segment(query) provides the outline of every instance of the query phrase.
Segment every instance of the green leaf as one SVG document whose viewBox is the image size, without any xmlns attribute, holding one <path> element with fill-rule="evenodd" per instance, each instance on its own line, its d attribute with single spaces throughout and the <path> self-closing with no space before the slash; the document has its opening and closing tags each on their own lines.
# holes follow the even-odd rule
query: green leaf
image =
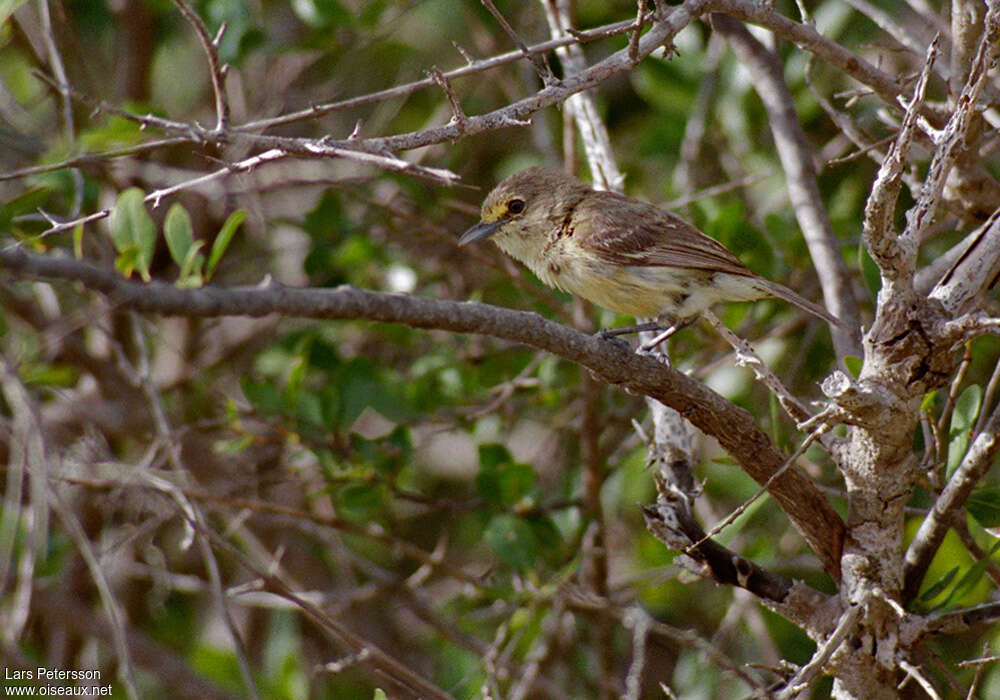
<svg viewBox="0 0 1000 700">
<path fill-rule="evenodd" d="M 859 243 L 859 247 L 858 258 L 863 278 L 870 293 L 874 298 L 881 289 L 881 274 L 879 268 L 870 255 L 862 239 Z"/>
<path fill-rule="evenodd" d="M 264 414 L 277 414 L 282 412 L 284 408 L 284 402 L 280 393 L 274 384 L 267 382 L 256 382 L 244 376 L 240 383 L 244 395 L 258 411 Z"/>
<path fill-rule="evenodd" d="M 236 232 L 247 216 L 247 211 L 242 209 L 234 212 L 229 216 L 216 237 L 211 249 L 205 274 L 205 280 L 210 279 L 223 256 Z"/>
<path fill-rule="evenodd" d="M 961 393 L 956 401 L 952 422 L 952 433 L 957 430 L 964 431 L 970 430 L 978 417 L 982 399 L 982 389 L 977 385 L 970 385 Z"/>
<path fill-rule="evenodd" d="M 933 409 L 937 394 L 937 390 L 933 390 L 926 393 L 922 399 L 920 407 L 920 411 L 926 413 L 930 413 Z"/>
<path fill-rule="evenodd" d="M 123 262 L 116 261 L 116 267 L 128 276 L 137 269 L 145 282 L 150 280 L 149 271 L 156 239 L 156 227 L 145 207 L 143 191 L 138 188 L 129 188 L 120 194 L 110 217 L 110 225 L 113 243 L 121 258 L 126 258 Z"/>
<path fill-rule="evenodd" d="M 181 270 L 178 280 L 177 285 L 184 288 L 196 288 L 202 286 L 203 282 L 201 271 L 204 264 L 204 257 L 199 251 L 203 244 L 203 241 L 197 241 L 188 249 L 187 254 L 181 266 Z"/>
<path fill-rule="evenodd" d="M 982 580 L 985 575 L 987 568 L 993 563 L 992 558 L 995 553 L 1000 549 L 1000 541 L 997 541 L 987 554 L 986 556 L 974 563 L 959 580 L 956 584 L 946 603 L 953 599 L 960 599 Z"/>
<path fill-rule="evenodd" d="M 547 560 L 552 561 L 557 561 L 561 553 L 563 544 L 563 538 L 558 528 L 550 517 L 545 515 L 532 515 L 524 518 L 531 528 L 536 540 L 540 544 L 541 550 Z"/>
<path fill-rule="evenodd" d="M 299 418 L 318 427 L 324 426 L 324 418 L 322 405 L 320 396 L 312 393 L 301 393 L 297 395 L 296 406 L 296 411 Z"/>
<path fill-rule="evenodd" d="M 334 0 L 300 0 L 291 4 L 291 7 L 299 19 L 313 29 L 337 28 L 342 31 L 357 24 L 355 15 L 344 7 L 341 3 Z"/>
<path fill-rule="evenodd" d="M 498 443 L 481 444 L 478 449 L 479 460 L 481 469 L 495 468 L 501 464 L 508 463 L 513 461 L 512 457 L 506 447 Z"/>
<path fill-rule="evenodd" d="M 949 477 L 959 465 L 967 449 L 971 436 L 971 431 L 979 414 L 982 398 L 982 389 L 977 385 L 970 385 L 961 393 L 956 401 L 949 432 L 949 440 L 947 466 L 947 473 Z"/>
<path fill-rule="evenodd" d="M 169 208 L 164 224 L 164 232 L 167 244 L 171 257 L 177 265 L 183 266 L 189 256 L 189 252 L 193 245 L 193 232 L 189 215 L 180 203 L 175 203 Z"/>
<path fill-rule="evenodd" d="M 343 516 L 352 520 L 362 520 L 369 519 L 378 510 L 382 503 L 383 497 L 382 489 L 375 485 L 362 482 L 354 482 L 343 485 L 336 491 L 336 503 L 339 511 Z"/>
<path fill-rule="evenodd" d="M 73 234 L 72 232 L 74 257 L 78 260 L 82 260 L 83 254 L 82 246 L 84 229 L 83 224 L 80 224 L 73 228 Z"/>
<path fill-rule="evenodd" d="M 492 443 L 479 446 L 480 470 L 476 478 L 477 488 L 482 496 L 490 503 L 497 506 L 508 507 L 515 504 L 527 495 L 535 487 L 536 475 L 531 466 L 514 462 L 507 448 L 500 444 Z"/>
<path fill-rule="evenodd" d="M 516 463 L 511 463 L 495 468 L 489 468 L 481 469 L 476 480 L 477 487 L 481 495 L 489 502 L 495 505 L 508 507 L 514 505 L 528 494 L 535 485 L 536 475 L 533 469 L 528 465 Z"/>
<path fill-rule="evenodd" d="M 966 510 L 980 525 L 986 528 L 1000 527 L 1000 486 L 993 486 L 977 489 L 971 494 L 966 504 Z"/>
<path fill-rule="evenodd" d="M 115 268 L 121 272 L 123 276 L 130 277 L 136 266 L 136 262 L 138 255 L 138 250 L 133 247 L 121 252 L 114 262 Z"/>
<path fill-rule="evenodd" d="M 863 365 L 863 359 L 855 356 L 844 356 L 844 362 L 845 366 L 854 378 L 859 378 Z"/>
<path fill-rule="evenodd" d="M 376 688 L 373 696 L 373 700 L 387 700 L 387 696 L 385 692 L 380 688 Z"/>
<path fill-rule="evenodd" d="M 484 539 L 501 559 L 507 564 L 518 569 L 525 569 L 533 565 L 537 558 L 540 550 L 539 542 L 529 524 L 519 517 L 508 514 L 501 514 L 493 517 L 490 521 L 484 533 Z"/>
<path fill-rule="evenodd" d="M 960 568 L 956 566 L 951 569 L 940 579 L 927 589 L 920 597 L 922 601 L 929 601 L 941 594 L 955 577 Z"/>
<path fill-rule="evenodd" d="M 0 207 L 0 231 L 4 231 L 11 227 L 14 218 L 22 215 L 36 213 L 50 197 L 54 191 L 48 186 L 39 186 L 32 187 L 15 197 L 3 203 Z"/>
</svg>

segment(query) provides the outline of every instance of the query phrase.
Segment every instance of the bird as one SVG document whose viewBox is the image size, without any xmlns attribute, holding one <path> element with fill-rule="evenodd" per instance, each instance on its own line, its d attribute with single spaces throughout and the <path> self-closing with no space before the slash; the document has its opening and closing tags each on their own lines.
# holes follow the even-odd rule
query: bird
<svg viewBox="0 0 1000 700">
<path fill-rule="evenodd" d="M 607 329 L 601 333 L 606 337 L 639 330 L 659 329 L 665 332 L 643 347 L 648 349 L 694 320 L 709 307 L 724 301 L 750 301 L 776 296 L 843 330 L 844 324 L 825 309 L 780 284 L 754 273 L 723 245 L 673 213 L 647 202 L 610 191 L 599 190 L 555 168 L 530 167 L 505 178 L 490 192 L 482 203 L 480 221 L 461 235 L 459 246 L 489 237 L 503 252 L 526 265 L 542 282 L 616 312 L 657 321 L 623 329 Z"/>
</svg>

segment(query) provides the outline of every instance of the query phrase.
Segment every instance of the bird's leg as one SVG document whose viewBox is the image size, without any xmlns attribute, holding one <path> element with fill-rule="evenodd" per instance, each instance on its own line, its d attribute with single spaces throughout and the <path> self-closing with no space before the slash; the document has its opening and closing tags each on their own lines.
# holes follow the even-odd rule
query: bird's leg
<svg viewBox="0 0 1000 700">
<path fill-rule="evenodd" d="M 666 327 L 657 322 L 649 322 L 642 324 L 601 329 L 597 334 L 601 339 L 610 340 L 617 336 L 649 331 L 661 331 L 666 329 Z"/>
<path fill-rule="evenodd" d="M 623 340 L 621 340 L 618 336 L 647 331 L 662 331 L 665 327 L 655 321 L 636 325 L 601 329 L 596 335 L 602 340 L 608 341 L 627 348 L 631 350 L 631 346 Z"/>
<path fill-rule="evenodd" d="M 639 349 L 640 352 L 649 352 L 676 333 L 694 322 L 695 318 L 692 318 L 684 320 L 674 321 L 670 326 L 665 328 L 662 326 L 648 330 L 663 330 L 651 340 L 641 345 Z"/>
</svg>

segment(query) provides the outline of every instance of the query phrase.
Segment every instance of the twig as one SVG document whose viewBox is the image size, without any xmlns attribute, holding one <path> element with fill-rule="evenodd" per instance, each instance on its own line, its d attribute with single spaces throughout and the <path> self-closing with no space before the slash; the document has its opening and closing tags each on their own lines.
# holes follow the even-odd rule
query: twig
<svg viewBox="0 0 1000 700">
<path fill-rule="evenodd" d="M 192 10 L 184 0 L 173 0 L 175 4 L 194 29 L 202 46 L 207 58 L 213 91 L 215 99 L 216 122 L 215 131 L 220 133 L 225 131 L 229 126 L 229 105 L 225 93 L 225 78 L 229 67 L 220 61 L 218 54 L 218 48 L 226 28 L 226 23 L 222 24 L 214 38 L 210 36 L 207 28 L 199 15 Z"/>
<path fill-rule="evenodd" d="M 826 63 L 839 69 L 869 88 L 864 94 L 876 93 L 885 103 L 894 104 L 897 98 L 904 94 L 904 86 L 896 77 L 879 69 L 866 60 L 820 34 L 812 23 L 797 23 L 773 9 L 773 6 L 749 0 L 710 0 L 705 11 L 724 13 L 745 22 L 761 26 L 794 43 L 800 48 L 816 55 Z M 922 112 L 936 122 L 943 123 L 946 116 L 943 111 L 931 109 L 924 104 Z"/>
<path fill-rule="evenodd" d="M 646 662 L 646 649 L 651 620 L 650 614 L 637 605 L 628 609 L 623 620 L 624 626 L 632 632 L 632 659 L 626 677 L 626 690 L 623 700 L 639 700 L 642 687 L 643 673 Z"/>
<path fill-rule="evenodd" d="M 807 689 L 812 680 L 821 673 L 825 665 L 847 637 L 853 631 L 864 606 L 860 604 L 850 605 L 843 613 L 835 629 L 823 642 L 813 655 L 809 662 L 800 669 L 778 696 L 779 699 L 792 698 Z"/>
<path fill-rule="evenodd" d="M 549 654 L 561 625 L 566 603 L 565 598 L 560 592 L 555 598 L 547 601 L 548 615 L 543 623 L 540 631 L 527 654 L 526 660 L 522 672 L 516 682 L 512 684 L 508 697 L 512 700 L 523 700 L 530 695 L 533 686 L 541 670 L 543 662 Z"/>
<path fill-rule="evenodd" d="M 784 68 L 776 57 L 739 22 L 725 15 L 712 15 L 712 25 L 725 36 L 736 54 L 751 73 L 755 89 L 767 109 L 778 155 L 787 179 L 788 195 L 817 272 L 825 301 L 835 316 L 841 319 L 851 332 L 833 328 L 834 343 L 839 356 L 860 355 L 860 347 L 852 332 L 859 327 L 859 312 L 853 296 L 850 275 L 820 193 L 814 156 L 794 107 L 793 97 L 784 79 Z"/>
<path fill-rule="evenodd" d="M 899 659 L 899 666 L 907 673 L 907 678 L 911 678 L 916 681 L 932 700 L 941 700 L 941 696 L 937 692 L 933 685 L 924 675 L 920 669 L 904 659 Z M 903 683 L 907 682 L 904 679 Z"/>
<path fill-rule="evenodd" d="M 952 475 L 947 485 L 935 502 L 931 511 L 921 524 L 905 555 L 903 599 L 904 603 L 913 599 L 916 595 L 926 570 L 949 528 L 953 513 L 963 506 L 976 485 L 992 464 L 993 457 L 1000 448 L 1000 407 L 997 407 L 969 447 L 961 462 Z"/>
<path fill-rule="evenodd" d="M 465 584 L 477 587 L 482 585 L 482 579 L 446 562 L 405 540 L 393 535 L 384 528 L 374 523 L 366 526 L 333 516 L 323 516 L 312 512 L 259 500 L 215 493 L 190 487 L 178 487 L 165 480 L 151 480 L 148 474 L 141 478 L 134 478 L 130 475 L 117 475 L 108 479 L 85 479 L 69 476 L 58 477 L 63 481 L 94 489 L 114 489 L 126 484 L 154 490 L 169 496 L 177 503 L 194 500 L 203 503 L 214 503 L 248 511 L 292 520 L 301 523 L 309 523 L 371 540 L 405 557 Z"/>
<path fill-rule="evenodd" d="M 966 374 L 972 363 L 972 354 L 970 344 L 966 343 L 962 360 L 951 382 L 946 401 L 936 425 L 935 433 L 937 440 L 936 450 L 940 457 L 946 454 L 945 446 L 943 441 L 948 434 L 956 399 L 963 384 Z"/>
<path fill-rule="evenodd" d="M 584 91 L 575 94 L 565 102 L 565 107 L 573 118 L 583 144 L 595 187 L 623 192 L 623 176 L 619 170 L 606 127 L 600 118 L 592 96 Z M 572 25 L 568 2 L 564 0 L 543 0 L 547 19 L 553 36 L 564 35 Z M 582 74 L 587 70 L 583 53 L 577 44 L 557 49 L 557 55 L 566 67 L 566 78 Z"/>
<path fill-rule="evenodd" d="M 645 8 L 646 0 L 637 0 L 637 8 L 634 26 L 634 31 L 629 39 L 629 56 L 634 64 L 638 64 L 638 42 L 647 21 L 647 16 L 645 12 Z"/>
<path fill-rule="evenodd" d="M 691 553 L 687 551 L 696 548 L 720 533 L 742 515 L 757 500 L 767 493 L 769 483 L 765 483 L 755 494 L 743 502 L 728 515 L 711 528 L 703 537 L 686 548 L 684 553 Z M 819 430 L 809 434 L 806 438 L 780 469 L 770 479 L 779 478 L 784 471 L 790 468 L 801 455 L 805 453 L 809 446 L 823 430 Z"/>
<path fill-rule="evenodd" d="M 464 123 L 467 119 L 451 83 L 437 67 L 433 67 L 428 71 L 435 83 L 439 85 L 444 92 L 452 109 L 452 119 L 459 124 Z"/>
<path fill-rule="evenodd" d="M 126 637 L 122 612 L 106 578 L 104 571 L 93 551 L 87 535 L 77 517 L 54 490 L 50 490 L 49 496 L 52 509 L 56 513 L 80 554 L 100 595 L 103 606 L 108 615 L 113 643 L 120 668 L 119 675 L 129 698 L 139 699 L 135 677 L 135 671 Z"/>
<path fill-rule="evenodd" d="M 56 162 L 43 164 L 0 173 L 0 181 L 23 178 L 54 171 L 86 165 L 102 163 L 120 157 L 139 154 L 176 145 L 191 143 L 191 139 L 186 137 L 169 137 L 152 141 L 101 152 L 89 153 L 71 157 Z"/>
<path fill-rule="evenodd" d="M 993 655 L 991 656 L 986 656 L 974 659 L 958 662 L 956 666 L 963 668 L 973 666 L 977 666 L 996 663 L 1000 662 L 1000 655 Z"/>
<path fill-rule="evenodd" d="M 314 119 L 333 112 L 349 110 L 395 98 L 406 96 L 435 85 L 434 80 L 429 77 L 383 90 L 343 100 L 315 105 L 299 111 L 275 117 L 248 122 L 236 127 L 237 130 L 256 132 L 307 119 Z M 571 31 L 568 35 L 531 45 L 527 50 L 532 55 L 545 53 L 559 47 L 581 42 L 586 42 L 626 33 L 634 27 L 634 20 L 626 20 L 584 31 Z M 511 51 L 488 58 L 475 61 L 463 50 L 459 49 L 467 65 L 441 73 L 448 81 L 477 74 L 522 59 L 525 55 L 519 50 Z"/>
<path fill-rule="evenodd" d="M 983 34 L 967 80 L 956 102 L 952 115 L 936 140 L 936 148 L 916 204 L 907 214 L 907 227 L 901 237 L 906 248 L 920 240 L 924 230 L 929 224 L 949 173 L 959 152 L 965 147 L 965 137 L 973 117 L 978 99 L 986 83 L 990 68 L 996 55 L 995 39 L 1000 27 L 1000 8 L 994 6 L 987 15 L 987 30 Z M 932 43 L 932 50 L 936 52 L 938 40 Z M 925 80 L 922 72 L 921 81 Z"/>
<path fill-rule="evenodd" d="M 749 367 L 757 378 L 766 386 L 777 399 L 788 415 L 794 420 L 797 425 L 811 425 L 810 421 L 815 418 L 795 397 L 772 371 L 746 340 L 737 336 L 712 312 L 707 310 L 701 314 L 734 350 L 736 365 Z"/>
<path fill-rule="evenodd" d="M 979 416 L 972 432 L 973 437 L 978 435 L 984 428 L 989 415 L 998 389 L 1000 389 L 1000 362 L 995 367 L 992 374 L 983 397 Z"/>
<path fill-rule="evenodd" d="M 366 649 L 373 665 L 391 677 L 419 692 L 421 696 L 435 700 L 453 700 L 453 696 L 422 676 L 407 665 L 383 651 L 371 642 L 355 633 L 338 620 L 326 613 L 323 609 L 299 596 L 281 577 L 259 564 L 211 529 L 203 529 L 202 533 L 214 542 L 216 548 L 220 548 L 270 586 L 276 594 L 293 602 L 307 617 L 312 619 L 320 628 L 353 649 L 357 652 Z"/>
<path fill-rule="evenodd" d="M 848 4 L 861 14 L 867 17 L 887 35 L 896 41 L 912 55 L 918 57 L 924 54 L 924 46 L 931 41 L 933 36 L 930 32 L 930 25 L 924 22 L 915 22 L 911 16 L 896 9 L 893 15 L 865 0 L 847 0 Z M 951 71 L 947 65 L 940 63 L 936 65 L 936 71 L 943 79 L 948 80 Z M 913 29 L 922 29 L 924 36 L 920 37 L 913 36 Z"/>
<path fill-rule="evenodd" d="M 901 183 L 901 178 L 910 146 L 915 133 L 920 108 L 922 104 L 931 69 L 938 52 L 938 45 L 936 41 L 929 48 L 921 75 L 908 106 L 896 139 L 890 146 L 873 185 L 871 193 L 866 203 L 863 225 L 863 234 L 866 247 L 878 266 L 884 280 L 893 280 L 907 278 L 912 275 L 916 254 L 915 244 L 904 245 L 891 227 Z"/>
<path fill-rule="evenodd" d="M 688 113 L 684 131 L 679 150 L 679 159 L 674 171 L 673 182 L 681 197 L 667 204 L 667 209 L 677 209 L 701 197 L 694 189 L 702 183 L 694 176 L 703 170 L 700 162 L 699 155 L 705 135 L 711 103 L 719 81 L 719 65 L 725 49 L 725 43 L 720 34 L 712 33 L 705 51 L 706 55 L 702 65 L 704 73 L 699 83 L 694 102 Z M 746 185 L 757 180 L 761 174 L 741 179 Z M 731 187 L 737 183 L 726 183 L 722 186 Z"/>
<path fill-rule="evenodd" d="M 648 530 L 669 548 L 682 551 L 685 555 L 677 563 L 721 584 L 742 588 L 750 592 L 799 625 L 809 626 L 808 615 L 800 608 L 789 603 L 797 584 L 785 577 L 767 570 L 706 536 L 691 510 L 691 499 L 679 489 L 656 475 L 655 480 L 658 494 L 655 506 L 641 506 Z"/>
<path fill-rule="evenodd" d="M 50 63 L 57 82 L 62 105 L 62 113 L 65 139 L 71 150 L 75 150 L 76 134 L 69 83 L 63 60 L 56 44 L 52 25 L 48 0 L 42 0 L 39 4 L 42 23 L 43 36 Z M 79 170 L 73 169 L 72 174 L 74 186 L 74 196 L 71 211 L 75 214 L 80 211 L 83 201 L 84 191 L 84 184 L 83 177 Z"/>
<path fill-rule="evenodd" d="M 548 64 L 535 53 L 530 52 L 524 42 L 491 0 L 480 0 L 484 6 L 497 21 L 503 30 L 519 49 L 523 57 L 531 63 L 545 87 L 557 82 Z"/>
<path fill-rule="evenodd" d="M 157 434 L 167 453 L 168 459 L 178 478 L 188 478 L 190 473 L 182 461 L 180 443 L 174 439 L 160 395 L 155 386 L 151 375 L 148 344 L 141 328 L 141 319 L 133 312 L 131 316 L 133 336 L 139 356 L 139 365 L 137 369 L 129 368 L 137 375 L 136 379 L 146 398 L 152 413 Z M 210 588 L 223 621 L 230 635 L 245 689 L 250 697 L 255 700 L 261 697 L 255 682 L 245 646 L 229 609 L 227 599 L 224 592 L 218 563 L 205 536 L 197 535 L 198 545 L 209 576 Z M 166 480 L 137 469 L 137 476 L 150 480 L 154 487 L 165 489 L 179 506 L 185 522 L 194 534 L 199 528 L 205 529 L 207 525 L 201 513 L 195 509 L 175 486 Z"/>
</svg>

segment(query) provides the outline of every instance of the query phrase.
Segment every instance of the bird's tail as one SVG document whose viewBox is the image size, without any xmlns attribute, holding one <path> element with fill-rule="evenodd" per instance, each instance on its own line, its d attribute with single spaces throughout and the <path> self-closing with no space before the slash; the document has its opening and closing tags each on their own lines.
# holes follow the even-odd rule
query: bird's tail
<svg viewBox="0 0 1000 700">
<path fill-rule="evenodd" d="M 762 278 L 756 280 L 760 289 L 768 294 L 782 299 L 791 303 L 838 328 L 847 332 L 851 332 L 841 320 L 822 307 L 804 298 L 795 292 L 781 284 Z"/>
</svg>

